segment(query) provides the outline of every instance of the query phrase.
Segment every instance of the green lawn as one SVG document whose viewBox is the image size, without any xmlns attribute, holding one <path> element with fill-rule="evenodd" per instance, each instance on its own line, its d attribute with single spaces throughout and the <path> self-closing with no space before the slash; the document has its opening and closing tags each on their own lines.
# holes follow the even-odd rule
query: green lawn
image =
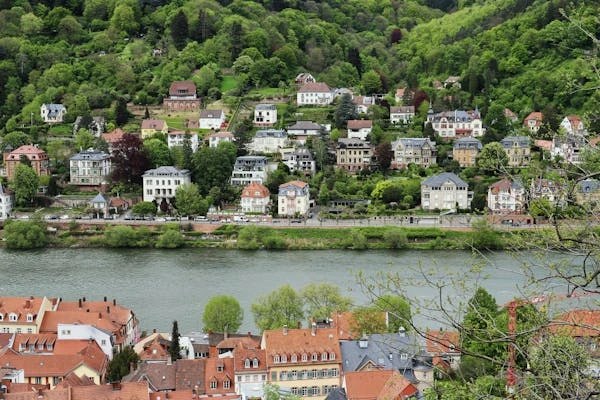
<svg viewBox="0 0 600 400">
<path fill-rule="evenodd" d="M 234 76 L 224 76 L 222 77 L 221 88 L 221 92 L 224 93 L 235 88 L 237 88 L 236 87 L 238 83 L 238 78 Z"/>
</svg>

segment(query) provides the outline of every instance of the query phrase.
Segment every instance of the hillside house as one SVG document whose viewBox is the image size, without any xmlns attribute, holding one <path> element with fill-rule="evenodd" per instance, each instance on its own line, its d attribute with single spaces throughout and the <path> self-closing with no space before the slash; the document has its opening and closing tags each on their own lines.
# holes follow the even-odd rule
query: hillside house
<svg viewBox="0 0 600 400">
<path fill-rule="evenodd" d="M 231 185 L 238 186 L 247 186 L 254 182 L 262 185 L 266 180 L 268 172 L 268 161 L 266 157 L 262 156 L 242 156 L 236 158 L 233 169 L 231 179 Z"/>
<path fill-rule="evenodd" d="M 254 112 L 254 125 L 261 127 L 267 127 L 272 126 L 276 123 L 278 118 L 277 113 L 277 109 L 275 105 L 271 104 L 256 104 Z"/>
<path fill-rule="evenodd" d="M 320 136 L 322 132 L 327 131 L 327 127 L 311 121 L 299 121 L 287 127 L 287 133 L 297 144 L 304 145 L 309 137 L 313 138 L 313 139 Z"/>
<path fill-rule="evenodd" d="M 175 197 L 177 188 L 182 185 L 191 183 L 191 172 L 186 169 L 179 169 L 172 166 L 162 166 L 155 169 L 148 170 L 142 175 L 143 181 L 143 201 L 150 202 L 155 201 L 158 207 L 169 207 Z"/>
<path fill-rule="evenodd" d="M 568 135 L 575 135 L 586 136 L 588 133 L 584 126 L 582 119 L 576 115 L 568 115 L 563 118 L 559 126 L 564 129 Z"/>
<path fill-rule="evenodd" d="M 455 140 L 453 144 L 453 159 L 458 162 L 461 167 L 470 167 L 475 165 L 476 159 L 478 155 L 482 148 L 482 143 L 478 139 L 472 138 L 460 138 Z"/>
<path fill-rule="evenodd" d="M 283 130 L 268 129 L 266 130 L 258 130 L 247 146 L 249 152 L 254 153 L 277 153 L 282 148 L 286 146 L 288 142 L 288 134 Z"/>
<path fill-rule="evenodd" d="M 334 92 L 327 84 L 320 82 L 304 83 L 297 92 L 297 106 L 316 105 L 328 105 L 332 103 L 334 99 Z"/>
<path fill-rule="evenodd" d="M 281 150 L 282 158 L 282 162 L 289 168 L 291 173 L 293 173 L 297 171 L 301 171 L 304 175 L 309 176 L 313 176 L 316 172 L 316 162 L 313 157 L 312 153 L 308 149 L 304 148 L 296 148 L 289 151 Z"/>
<path fill-rule="evenodd" d="M 141 125 L 141 135 L 142 139 L 145 139 L 151 137 L 156 133 L 161 133 L 166 135 L 168 132 L 168 126 L 165 120 L 143 119 Z"/>
<path fill-rule="evenodd" d="M 26 158 L 31 166 L 35 171 L 37 175 L 42 176 L 50 175 L 49 159 L 45 151 L 39 148 L 38 145 L 23 145 L 14 150 L 3 154 L 6 171 L 6 176 L 9 181 L 13 179 L 16 167 L 21 161 L 22 156 Z"/>
<path fill-rule="evenodd" d="M 523 127 L 527 128 L 528 129 L 533 133 L 537 133 L 539 130 L 542 124 L 543 120 L 543 114 L 540 112 L 532 112 L 524 119 L 523 123 Z"/>
<path fill-rule="evenodd" d="M 428 138 L 400 138 L 390 144 L 393 153 L 391 165 L 391 169 L 405 169 L 410 163 L 427 168 L 432 165 L 436 164 L 436 159 L 437 151 L 435 142 L 433 142 Z"/>
<path fill-rule="evenodd" d="M 520 214 L 524 212 L 526 207 L 526 194 L 525 189 L 521 182 L 517 180 L 512 181 L 505 178 L 493 184 L 488 188 L 487 201 L 487 206 L 490 212 L 498 214 Z"/>
<path fill-rule="evenodd" d="M 405 125 L 410 124 L 415 115 L 415 106 L 390 106 L 390 123 L 394 125 L 398 125 L 400 124 Z"/>
<path fill-rule="evenodd" d="M 225 114 L 223 110 L 219 109 L 214 109 L 210 110 L 206 109 L 200 111 L 199 126 L 200 129 L 209 129 L 217 131 L 225 126 Z"/>
<path fill-rule="evenodd" d="M 426 123 L 430 123 L 436 134 L 445 139 L 452 139 L 462 137 L 480 137 L 484 135 L 486 130 L 482 123 L 482 118 L 477 108 L 473 111 L 467 111 L 459 110 L 434 113 L 431 105 L 428 111 Z"/>
<path fill-rule="evenodd" d="M 111 172 L 111 159 L 110 155 L 99 150 L 91 149 L 80 152 L 69 158 L 70 172 L 70 176 L 69 183 L 80 187 L 85 190 L 97 190 L 100 186 L 108 183 Z"/>
<path fill-rule="evenodd" d="M 8 218 L 12 215 L 12 209 L 14 202 L 14 194 L 11 192 L 0 183 L 0 220 L 4 220 Z"/>
<path fill-rule="evenodd" d="M 196 111 L 200 109 L 201 101 L 197 95 L 196 84 L 192 81 L 175 81 L 171 83 L 169 90 L 168 97 L 163 100 L 163 106 L 167 111 L 174 112 L 185 112 Z"/>
<path fill-rule="evenodd" d="M 278 200 L 278 216 L 306 216 L 311 205 L 309 187 L 308 183 L 296 180 L 279 185 Z"/>
<path fill-rule="evenodd" d="M 469 192 L 467 183 L 453 173 L 445 172 L 425 179 L 421 184 L 421 206 L 423 210 L 431 211 L 432 210 L 449 210 L 466 209 L 470 208 L 473 192 Z"/>
<path fill-rule="evenodd" d="M 41 118 L 43 122 L 51 124 L 56 123 L 61 123 L 64 121 L 64 117 L 67 112 L 66 108 L 61 104 L 43 104 L 40 108 L 40 112 Z"/>
<path fill-rule="evenodd" d="M 336 167 L 345 169 L 348 173 L 356 173 L 365 168 L 370 168 L 373 156 L 373 149 L 369 142 L 353 138 L 339 138 L 336 149 Z"/>
<path fill-rule="evenodd" d="M 222 131 L 220 132 L 211 133 L 208 137 L 208 142 L 209 146 L 214 148 L 218 146 L 219 143 L 224 142 L 231 142 L 235 141 L 235 137 L 234 136 L 231 132 Z"/>
<path fill-rule="evenodd" d="M 198 134 L 194 132 L 189 132 L 178 130 L 176 131 L 172 131 L 167 133 L 167 143 L 169 148 L 178 147 L 183 147 L 186 136 L 189 140 L 193 152 L 197 152 L 199 145 Z"/>
<path fill-rule="evenodd" d="M 347 131 L 348 129 L 347 136 L 349 138 L 354 138 L 359 139 L 365 141 L 368 137 L 372 130 L 373 124 L 371 120 L 347 120 Z"/>
<path fill-rule="evenodd" d="M 254 182 L 252 182 L 242 190 L 241 199 L 241 204 L 242 212 L 247 213 L 258 213 L 265 214 L 269 210 L 270 204 L 270 192 L 264 185 Z"/>
<path fill-rule="evenodd" d="M 500 143 L 505 150 L 508 157 L 508 167 L 521 167 L 529 165 L 530 159 L 530 138 L 527 136 L 507 136 L 500 141 Z"/>
</svg>

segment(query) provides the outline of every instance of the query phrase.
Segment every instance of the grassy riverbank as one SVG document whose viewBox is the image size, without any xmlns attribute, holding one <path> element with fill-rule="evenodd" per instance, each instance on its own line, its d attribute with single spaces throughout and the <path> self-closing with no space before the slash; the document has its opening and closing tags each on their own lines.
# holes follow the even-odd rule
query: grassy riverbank
<svg viewBox="0 0 600 400">
<path fill-rule="evenodd" d="M 452 229 L 385 226 L 377 227 L 346 227 L 324 228 L 289 227 L 268 227 L 253 225 L 214 225 L 207 229 L 195 224 L 167 224 L 138 226 L 70 223 L 47 226 L 43 222 L 15 221 L 11 227 L 2 231 L 3 237 L 2 245 L 8 248 L 23 249 L 38 247 L 100 247 L 123 248 L 160 248 L 215 247 L 237 249 L 308 250 L 331 249 L 351 249 L 356 250 L 379 249 L 491 249 L 496 250 L 533 248 L 543 244 L 547 245 L 557 238 L 553 230 L 547 229 L 500 230 L 487 225 L 476 226 L 470 229 Z M 27 238 L 33 228 L 39 229 L 36 241 L 28 242 Z M 46 232 L 44 240 L 39 240 L 39 234 Z"/>
</svg>

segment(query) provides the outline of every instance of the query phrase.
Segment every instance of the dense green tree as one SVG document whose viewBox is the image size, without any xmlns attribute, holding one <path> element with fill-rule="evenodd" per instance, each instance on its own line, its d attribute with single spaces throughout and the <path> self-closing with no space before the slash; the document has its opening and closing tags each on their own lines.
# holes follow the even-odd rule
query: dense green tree
<svg viewBox="0 0 600 400">
<path fill-rule="evenodd" d="M 382 81 L 380 76 L 377 72 L 373 70 L 369 70 L 362 75 L 361 81 L 361 85 L 364 90 L 366 94 L 372 94 L 381 93 L 383 88 Z"/>
<path fill-rule="evenodd" d="M 172 361 L 174 361 L 182 358 L 181 354 L 181 350 L 179 342 L 179 338 L 180 336 L 178 328 L 178 323 L 175 319 L 172 324 L 171 343 L 169 349 L 169 354 Z"/>
<path fill-rule="evenodd" d="M 505 172 L 508 165 L 508 157 L 506 152 L 500 143 L 496 142 L 485 144 L 476 159 L 476 166 L 481 170 L 490 173 L 499 174 Z"/>
<path fill-rule="evenodd" d="M 4 136 L 0 142 L 0 149 L 3 153 L 6 147 L 10 145 L 13 150 L 23 145 L 31 143 L 31 139 L 30 136 L 23 132 L 19 131 L 15 131 L 8 133 Z"/>
<path fill-rule="evenodd" d="M 213 187 L 219 188 L 223 191 L 227 190 L 236 155 L 236 148 L 234 144 L 222 142 L 216 148 L 212 147 L 203 147 L 194 154 L 194 167 L 193 172 L 194 176 L 194 180 L 203 196 L 207 195 Z"/>
<path fill-rule="evenodd" d="M 388 314 L 388 332 L 398 332 L 400 327 L 404 328 L 407 331 L 411 329 L 412 323 L 412 316 L 410 304 L 405 297 L 389 294 L 385 294 L 378 297 L 375 302 L 375 309 L 387 312 Z"/>
<path fill-rule="evenodd" d="M 345 128 L 348 120 L 356 119 L 358 115 L 356 110 L 356 106 L 352 99 L 352 95 L 345 93 L 338 99 L 338 103 L 335 110 L 334 115 L 335 126 L 340 129 Z"/>
<path fill-rule="evenodd" d="M 126 98 L 120 97 L 116 99 L 114 111 L 115 117 L 115 121 L 118 126 L 122 126 L 127 123 L 131 115 L 127 108 L 127 103 Z"/>
<path fill-rule="evenodd" d="M 307 315 L 318 320 L 326 320 L 331 318 L 333 312 L 338 311 L 347 311 L 350 309 L 352 302 L 351 298 L 342 295 L 339 287 L 328 283 L 311 283 L 302 289 L 301 296 L 305 305 Z"/>
<path fill-rule="evenodd" d="M 157 168 L 161 166 L 168 166 L 173 164 L 170 151 L 168 145 L 163 141 L 157 138 L 151 138 L 144 141 L 143 145 L 145 150 L 148 155 L 150 166 L 153 168 Z"/>
<path fill-rule="evenodd" d="M 170 249 L 174 249 L 182 247 L 185 243 L 185 239 L 182 233 L 175 229 L 168 229 L 159 236 L 156 242 L 155 246 L 158 248 Z"/>
<path fill-rule="evenodd" d="M 79 151 L 88 149 L 93 148 L 96 141 L 95 137 L 88 129 L 82 128 L 78 130 L 78 131 L 75 137 L 75 146 Z"/>
<path fill-rule="evenodd" d="M 175 204 L 178 212 L 182 215 L 206 215 L 208 208 L 208 202 L 201 196 L 197 186 L 193 182 L 188 184 L 184 184 L 179 186 L 176 191 Z"/>
<path fill-rule="evenodd" d="M 175 46 L 178 50 L 182 50 L 185 47 L 187 38 L 189 34 L 189 30 L 188 19 L 186 15 L 182 9 L 180 9 L 171 20 L 170 25 L 171 37 Z"/>
<path fill-rule="evenodd" d="M 110 247 L 121 248 L 139 248 L 148 247 L 150 244 L 150 231 L 145 227 L 138 228 L 136 229 L 130 226 L 116 225 L 118 226 L 111 226 L 106 228 L 103 245 Z"/>
<path fill-rule="evenodd" d="M 29 165 L 20 162 L 16 165 L 13 179 L 9 185 L 15 195 L 16 204 L 22 206 L 33 204 L 39 184 L 39 177 L 33 168 Z"/>
<path fill-rule="evenodd" d="M 302 297 L 289 285 L 285 285 L 266 295 L 260 296 L 251 306 L 251 310 L 254 316 L 254 320 L 256 325 L 261 331 L 280 328 L 284 326 L 293 327 L 297 326 L 304 318 L 304 314 L 302 306 Z"/>
<path fill-rule="evenodd" d="M 124 349 L 114 355 L 113 359 L 109 362 L 107 374 L 107 381 L 112 382 L 119 382 L 122 378 L 130 373 L 130 369 L 132 364 L 136 369 L 140 359 L 139 355 L 135 352 L 131 346 L 126 346 Z"/>
<path fill-rule="evenodd" d="M 141 201 L 143 202 L 136 203 L 132 208 L 132 212 L 134 215 L 143 216 L 148 216 L 155 215 L 157 211 L 157 209 L 156 205 L 152 202 L 146 201 Z"/>
<path fill-rule="evenodd" d="M 8 219 L 5 224 L 3 238 L 4 238 L 6 247 L 10 249 L 24 249 L 43 248 L 48 242 L 47 231 L 45 225 L 37 221 L 21 221 Z"/>
<path fill-rule="evenodd" d="M 243 310 L 238 302 L 233 296 L 223 295 L 212 297 L 205 307 L 202 319 L 204 326 L 204 332 L 233 333 L 237 332 L 243 321 Z"/>
</svg>

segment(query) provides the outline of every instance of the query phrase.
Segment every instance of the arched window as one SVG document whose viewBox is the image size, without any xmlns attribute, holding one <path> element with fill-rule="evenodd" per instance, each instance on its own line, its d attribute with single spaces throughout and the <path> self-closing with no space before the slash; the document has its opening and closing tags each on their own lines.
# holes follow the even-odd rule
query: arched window
<svg viewBox="0 0 600 400">
<path fill-rule="evenodd" d="M 334 352 L 330 352 L 329 355 L 329 360 L 335 360 L 336 356 L 335 358 L 335 354 Z"/>
<path fill-rule="evenodd" d="M 246 368 L 250 368 L 250 361 L 249 359 L 245 359 L 244 366 Z"/>
<path fill-rule="evenodd" d="M 305 362 L 307 361 L 307 355 L 308 354 L 304 353 L 302 355 L 302 361 Z"/>
<path fill-rule="evenodd" d="M 259 362 L 257 358 L 254 358 L 253 361 L 253 368 L 258 368 L 258 366 Z"/>
<path fill-rule="evenodd" d="M 327 361 L 328 357 L 328 354 L 325 352 L 321 354 L 321 361 Z"/>
<path fill-rule="evenodd" d="M 276 363 L 280 363 L 280 359 L 281 360 L 279 355 L 275 355 L 273 359 L 273 362 Z"/>
<path fill-rule="evenodd" d="M 291 362 L 297 362 L 297 356 L 296 354 L 292 354 L 291 357 Z"/>
<path fill-rule="evenodd" d="M 285 354 L 281 356 L 281 362 L 283 363 L 287 362 L 287 354 L 286 356 Z"/>
<path fill-rule="evenodd" d="M 318 355 L 317 353 L 313 353 L 312 356 L 312 361 L 318 361 Z"/>
</svg>

